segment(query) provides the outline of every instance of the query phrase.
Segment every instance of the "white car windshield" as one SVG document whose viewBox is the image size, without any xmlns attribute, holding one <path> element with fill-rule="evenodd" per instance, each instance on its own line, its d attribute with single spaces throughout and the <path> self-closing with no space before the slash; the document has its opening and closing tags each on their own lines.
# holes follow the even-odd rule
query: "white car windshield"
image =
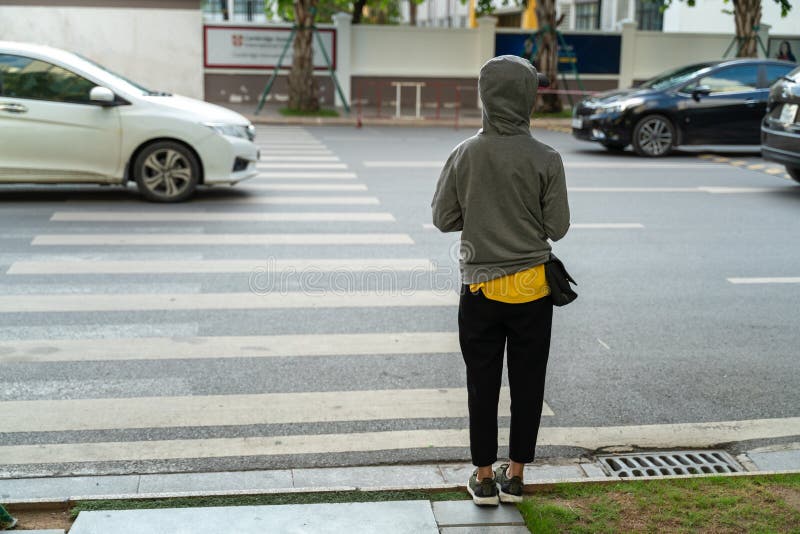
<svg viewBox="0 0 800 534">
<path fill-rule="evenodd" d="M 129 91 L 136 93 L 140 93 L 144 95 L 167 95 L 168 93 L 151 90 L 119 74 L 114 72 L 86 57 L 77 53 L 73 52 L 71 53 L 81 61 L 86 63 L 90 66 L 101 71 L 106 77 L 110 76 L 114 78 L 117 83 L 125 85 L 125 88 Z"/>
</svg>

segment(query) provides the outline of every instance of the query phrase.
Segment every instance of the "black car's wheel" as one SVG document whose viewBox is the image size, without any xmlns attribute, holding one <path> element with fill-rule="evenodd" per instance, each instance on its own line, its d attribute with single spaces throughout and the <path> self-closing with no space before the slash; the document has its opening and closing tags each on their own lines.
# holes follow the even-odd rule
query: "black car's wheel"
<svg viewBox="0 0 800 534">
<path fill-rule="evenodd" d="M 186 200 L 193 195 L 199 182 L 200 168 L 197 158 L 187 147 L 179 143 L 170 141 L 160 141 L 149 145 L 138 154 L 133 163 L 133 175 L 137 183 L 140 193 L 148 200 L 156 202 L 178 202 Z"/>
<path fill-rule="evenodd" d="M 626 145 L 618 143 L 603 143 L 603 146 L 610 152 L 622 152 L 626 149 Z"/>
<path fill-rule="evenodd" d="M 786 170 L 790 177 L 797 182 L 800 183 L 800 167 L 794 167 L 786 166 Z"/>
<path fill-rule="evenodd" d="M 674 147 L 676 138 L 675 134 L 675 130 L 671 122 L 668 118 L 661 115 L 649 115 L 642 118 L 636 125 L 633 132 L 632 144 L 636 153 L 642 156 L 653 157 L 660 157 L 669 154 Z"/>
</svg>

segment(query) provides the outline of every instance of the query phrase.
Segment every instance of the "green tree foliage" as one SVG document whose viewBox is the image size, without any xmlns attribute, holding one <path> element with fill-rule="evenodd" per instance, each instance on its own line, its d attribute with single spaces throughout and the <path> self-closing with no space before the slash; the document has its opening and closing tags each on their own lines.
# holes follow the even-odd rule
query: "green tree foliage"
<svg viewBox="0 0 800 534">
<path fill-rule="evenodd" d="M 762 0 L 722 0 L 727 4 L 732 3 L 736 35 L 738 42 L 737 57 L 757 57 L 757 36 L 762 14 Z M 781 16 L 786 17 L 792 9 L 790 0 L 772 0 L 781 7 Z M 668 8 L 674 1 L 685 1 L 683 0 L 664 0 L 664 9 Z M 688 6 L 696 6 L 696 0 L 685 0 Z"/>
</svg>

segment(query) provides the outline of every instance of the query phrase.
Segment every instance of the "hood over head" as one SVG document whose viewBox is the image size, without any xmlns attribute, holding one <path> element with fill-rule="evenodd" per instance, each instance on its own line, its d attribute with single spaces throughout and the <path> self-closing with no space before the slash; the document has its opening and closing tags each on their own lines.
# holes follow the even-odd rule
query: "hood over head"
<svg viewBox="0 0 800 534">
<path fill-rule="evenodd" d="M 497 135 L 511 135 L 530 134 L 530 118 L 535 103 L 539 79 L 536 69 L 528 60 L 512 55 L 503 55 L 487 61 L 481 68 L 479 78 L 479 92 L 483 107 L 482 115 L 483 127 L 482 132 Z"/>
</svg>

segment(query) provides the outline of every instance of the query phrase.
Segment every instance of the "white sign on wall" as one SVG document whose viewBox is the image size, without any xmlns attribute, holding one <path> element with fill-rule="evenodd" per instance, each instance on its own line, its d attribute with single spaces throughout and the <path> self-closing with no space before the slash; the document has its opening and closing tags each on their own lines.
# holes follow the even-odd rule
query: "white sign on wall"
<svg viewBox="0 0 800 534">
<path fill-rule="evenodd" d="M 282 52 L 291 34 L 291 28 L 272 28 L 245 26 L 223 26 L 205 25 L 204 30 L 204 64 L 206 68 L 222 68 L 253 69 L 276 68 Z M 318 31 L 330 59 L 335 69 L 336 55 L 336 36 L 335 29 L 318 29 Z M 314 39 L 314 51 L 313 64 L 315 69 L 327 69 L 328 67 L 316 36 Z M 293 48 L 290 44 L 282 63 L 282 68 L 290 68 L 292 63 Z"/>
</svg>

